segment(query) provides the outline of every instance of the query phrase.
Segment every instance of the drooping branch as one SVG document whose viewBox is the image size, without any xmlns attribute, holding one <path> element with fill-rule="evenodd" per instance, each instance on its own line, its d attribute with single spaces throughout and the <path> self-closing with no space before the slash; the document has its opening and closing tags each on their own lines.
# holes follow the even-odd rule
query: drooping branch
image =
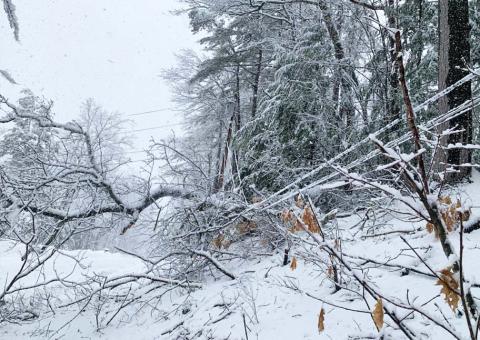
<svg viewBox="0 0 480 340">
<path fill-rule="evenodd" d="M 52 175 L 36 184 L 36 189 L 55 181 L 61 181 L 63 177 L 74 175 L 88 176 L 89 180 L 89 184 L 101 189 L 106 193 L 111 202 L 102 203 L 102 205 L 86 209 L 59 209 L 50 207 L 38 206 L 31 202 L 28 205 L 28 210 L 34 213 L 64 221 L 65 222 L 72 220 L 97 216 L 108 213 L 120 213 L 128 215 L 137 215 L 159 199 L 167 197 L 189 199 L 193 197 L 192 193 L 172 185 L 161 185 L 151 189 L 144 197 L 139 199 L 134 202 L 129 202 L 123 197 L 117 193 L 113 185 L 108 178 L 100 165 L 100 161 L 97 159 L 89 132 L 76 122 L 64 123 L 59 123 L 48 117 L 39 115 L 21 110 L 7 100 L 4 96 L 0 95 L 0 103 L 5 105 L 11 110 L 4 117 L 0 118 L 0 123 L 8 123 L 23 119 L 34 121 L 42 128 L 51 128 L 60 130 L 72 135 L 79 136 L 87 152 L 88 165 L 84 166 L 73 165 L 61 175 Z M 8 201 L 9 205 L 14 205 L 21 209 L 25 208 L 23 200 L 17 198 L 12 194 L 8 195 L 4 193 Z M 2 176 L 2 179 L 7 183 L 14 185 L 16 183 L 11 183 Z M 30 188 L 34 191 L 35 188 Z"/>
<path fill-rule="evenodd" d="M 410 129 L 414 139 L 415 151 L 418 153 L 421 148 L 420 139 L 420 135 L 417 127 L 415 121 L 415 115 L 412 103 L 410 97 L 408 87 L 406 81 L 404 64 L 403 59 L 403 52 L 400 31 L 396 31 L 395 34 L 396 51 L 397 57 L 397 62 L 399 74 L 399 81 L 402 92 L 406 110 L 407 118 L 408 125 Z M 418 163 L 418 167 L 423 186 L 423 190 L 426 196 L 429 192 L 428 181 L 426 173 L 423 155 L 419 154 L 417 158 Z"/>
</svg>

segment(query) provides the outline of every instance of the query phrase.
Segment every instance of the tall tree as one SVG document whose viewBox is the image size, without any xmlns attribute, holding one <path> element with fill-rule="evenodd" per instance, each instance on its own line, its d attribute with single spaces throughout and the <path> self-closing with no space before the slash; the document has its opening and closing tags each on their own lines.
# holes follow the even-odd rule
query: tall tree
<svg viewBox="0 0 480 340">
<path fill-rule="evenodd" d="M 439 92 L 453 84 L 468 74 L 468 70 L 466 68 L 470 61 L 470 46 L 469 37 L 470 33 L 468 0 L 439 0 Z M 448 136 L 444 142 L 451 144 L 461 143 L 462 144 L 468 144 L 472 142 L 472 111 L 470 110 L 453 119 L 449 123 L 449 128 L 454 128 L 462 131 Z M 448 174 L 448 181 L 456 181 L 469 176 L 471 172 L 470 167 L 458 167 L 462 164 L 471 162 L 472 155 L 470 150 L 462 149 L 448 149 L 446 156 L 447 163 L 453 165 L 456 171 Z M 439 108 L 440 114 L 444 113 L 467 101 L 471 100 L 472 96 L 471 83 L 467 82 L 451 92 L 439 102 Z"/>
</svg>

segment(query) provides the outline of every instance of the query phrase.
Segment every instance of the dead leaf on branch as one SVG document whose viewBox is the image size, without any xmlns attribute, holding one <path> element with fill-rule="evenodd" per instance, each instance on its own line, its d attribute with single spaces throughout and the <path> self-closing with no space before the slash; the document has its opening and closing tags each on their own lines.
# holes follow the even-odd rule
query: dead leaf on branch
<svg viewBox="0 0 480 340">
<path fill-rule="evenodd" d="M 462 222 L 465 222 L 469 220 L 471 215 L 471 209 L 469 209 L 460 213 L 461 214 L 460 219 L 461 217 Z"/>
<path fill-rule="evenodd" d="M 212 243 L 217 249 L 221 249 L 222 247 L 223 242 L 225 238 L 223 234 L 220 234 L 212 240 Z"/>
<path fill-rule="evenodd" d="M 297 262 L 296 257 L 292 257 L 291 263 L 290 267 L 292 271 L 296 269 L 297 267 Z"/>
<path fill-rule="evenodd" d="M 236 227 L 238 232 L 242 235 L 254 232 L 257 228 L 257 227 L 256 223 L 250 220 L 251 221 L 246 221 L 238 223 Z"/>
<path fill-rule="evenodd" d="M 325 313 L 323 308 L 321 308 L 320 313 L 318 319 L 318 330 L 320 334 L 325 329 L 324 324 L 324 315 Z"/>
<path fill-rule="evenodd" d="M 328 277 L 332 278 L 333 276 L 333 266 L 331 265 L 329 265 L 327 271 L 327 273 Z"/>
<path fill-rule="evenodd" d="M 435 230 L 435 235 L 437 239 L 438 237 L 438 233 L 434 226 L 434 224 L 433 224 L 429 222 L 428 222 L 426 226 L 427 231 L 430 233 L 434 232 Z"/>
<path fill-rule="evenodd" d="M 383 303 L 381 298 L 378 298 L 373 311 L 372 314 L 373 319 L 378 331 L 382 329 L 384 322 L 384 316 Z"/>
<path fill-rule="evenodd" d="M 438 201 L 443 204 L 447 205 L 451 205 L 452 204 L 452 200 L 451 200 L 450 196 L 443 196 L 439 197 Z"/>
<path fill-rule="evenodd" d="M 314 213 L 311 207 L 307 206 L 308 207 L 305 207 L 303 212 L 302 219 L 304 223 L 307 227 L 309 232 L 314 233 L 320 233 L 320 227 L 318 223 Z"/>
<path fill-rule="evenodd" d="M 445 301 L 451 308 L 454 312 L 458 307 L 458 305 L 460 298 L 459 294 L 457 293 L 459 286 L 459 284 L 455 278 L 451 268 L 451 266 L 440 271 L 440 279 L 437 280 L 436 285 L 440 285 L 442 287 L 441 292 L 444 296 Z"/>
<path fill-rule="evenodd" d="M 288 209 L 285 208 L 280 215 L 280 217 L 283 223 L 287 223 L 292 221 L 293 215 L 292 211 Z"/>
<path fill-rule="evenodd" d="M 299 231 L 303 231 L 304 229 L 301 222 L 297 219 L 296 218 L 294 225 L 288 229 L 291 233 L 294 233 Z"/>
<path fill-rule="evenodd" d="M 463 222 L 467 221 L 470 217 L 471 213 L 470 209 L 462 211 L 462 205 L 460 200 L 457 200 L 454 204 L 449 196 L 443 196 L 438 199 L 439 212 L 446 228 L 448 232 L 451 232 L 458 228 L 461 221 Z M 438 236 L 438 231 L 433 224 L 429 222 L 426 226 L 428 232 L 430 233 L 435 232 L 436 239 Z"/>
</svg>

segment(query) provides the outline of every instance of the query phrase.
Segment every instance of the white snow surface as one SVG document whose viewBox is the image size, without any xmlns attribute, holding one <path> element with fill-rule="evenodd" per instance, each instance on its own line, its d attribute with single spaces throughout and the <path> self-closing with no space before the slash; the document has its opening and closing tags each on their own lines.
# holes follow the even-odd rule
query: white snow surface
<svg viewBox="0 0 480 340">
<path fill-rule="evenodd" d="M 348 339 L 350 335 L 377 338 L 382 334 L 388 339 L 403 339 L 402 334 L 384 327 L 381 333 L 377 332 L 369 313 L 376 302 L 368 298 L 369 307 L 356 295 L 343 289 L 333 294 L 333 285 L 315 261 L 306 262 L 301 254 L 307 250 L 298 248 L 291 253 L 298 258 L 298 268 L 294 270 L 282 265 L 283 249 L 279 249 L 271 256 L 260 256 L 224 265 L 238 277 L 235 281 L 217 272 L 203 283 L 203 287 L 189 294 L 184 291 L 176 290 L 164 295 L 161 299 L 151 302 L 149 307 L 134 304 L 124 309 L 110 326 L 97 331 L 94 307 L 88 308 L 59 332 L 54 332 L 79 312 L 79 304 L 63 309 L 54 314 L 46 313 L 26 324 L 1 324 L 0 339 L 41 339 L 45 338 L 68 339 L 246 339 L 244 317 L 249 339 Z M 342 250 L 351 262 L 355 256 L 405 266 L 428 272 L 426 268 L 401 240 L 397 231 L 417 250 L 434 270 L 440 270 L 448 266 L 452 260 L 446 258 L 438 241 L 426 231 L 424 223 L 403 221 L 399 218 L 386 219 L 382 226 L 360 229 L 357 216 L 337 220 L 343 236 Z M 361 274 L 375 282 L 376 287 L 390 296 L 406 300 L 407 293 L 412 304 L 423 308 L 444 323 L 439 308 L 458 333 L 467 336 L 464 319 L 456 317 L 440 295 L 440 289 L 434 278 L 411 273 L 404 275 L 396 268 L 378 268 L 374 264 L 362 266 L 369 269 Z M 107 251 L 67 251 L 57 255 L 44 271 L 45 278 L 55 273 L 72 273 L 70 279 L 81 279 L 83 274 L 95 272 L 110 276 L 145 271 L 145 265 L 137 258 L 124 254 Z M 465 277 L 471 283 L 480 283 L 480 278 L 474 276 L 480 271 L 479 255 L 480 230 L 465 235 Z M 0 243 L 0 280 L 2 284 L 18 270 L 23 247 L 4 241 Z M 474 183 L 459 188 L 452 196 L 461 194 L 471 206 L 474 220 L 480 215 L 480 207 L 474 205 L 480 198 L 480 175 L 474 172 Z M 438 328 L 428 327 L 420 317 L 408 323 L 420 339 L 452 339 L 450 335 Z M 325 330 L 319 334 L 317 322 L 321 308 L 325 309 Z M 59 297 L 68 294 L 65 287 L 53 285 L 50 290 Z M 449 236 L 458 253 L 458 233 Z M 72 258 L 79 259 L 87 268 L 81 269 Z M 399 316 L 407 316 L 407 312 L 396 308 Z M 480 289 L 472 287 L 473 294 L 478 296 Z M 339 306 L 362 312 L 347 311 Z M 31 281 L 21 283 L 26 286 L 35 282 Z M 307 251 L 315 252 L 315 245 Z M 386 324 L 393 324 L 386 316 Z M 41 275 L 33 280 L 42 280 Z M 432 299 L 431 303 L 421 306 Z"/>
</svg>

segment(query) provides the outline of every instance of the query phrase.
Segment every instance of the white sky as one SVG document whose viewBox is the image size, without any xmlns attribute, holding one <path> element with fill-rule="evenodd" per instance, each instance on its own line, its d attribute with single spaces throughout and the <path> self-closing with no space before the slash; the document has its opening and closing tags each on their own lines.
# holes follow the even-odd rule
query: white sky
<svg viewBox="0 0 480 340">
<path fill-rule="evenodd" d="M 136 130 L 168 125 L 163 128 L 129 133 L 136 134 L 134 149 L 141 149 L 146 146 L 151 136 L 160 139 L 169 135 L 173 129 L 178 133 L 182 127 L 176 125 L 181 119 L 176 111 L 167 110 L 150 114 L 129 116 L 136 113 L 172 107 L 168 85 L 159 76 L 161 70 L 176 64 L 174 54 L 184 48 L 198 49 L 197 38 L 190 33 L 187 16 L 173 16 L 169 10 L 181 8 L 182 4 L 174 0 L 14 0 L 20 25 L 20 43 L 15 42 L 3 10 L 0 14 L 0 69 L 8 70 L 20 85 L 15 87 L 0 79 L 0 90 L 10 96 L 24 88 L 30 88 L 36 93 L 54 101 L 57 120 L 66 121 L 78 117 L 80 104 L 87 98 L 92 97 L 107 110 L 121 112 L 125 118 L 134 120 L 135 124 L 131 130 Z"/>
</svg>

